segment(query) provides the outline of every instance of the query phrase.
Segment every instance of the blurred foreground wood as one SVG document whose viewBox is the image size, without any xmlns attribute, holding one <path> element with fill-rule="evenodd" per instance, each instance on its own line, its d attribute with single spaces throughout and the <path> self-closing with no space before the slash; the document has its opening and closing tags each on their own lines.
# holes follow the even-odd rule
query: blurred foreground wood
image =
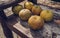
<svg viewBox="0 0 60 38">
<path fill-rule="evenodd" d="M 0 38 L 22 38 L 20 36 L 15 33 L 16 32 L 11 31 L 12 33 L 12 35 L 8 34 L 10 33 L 8 29 L 5 25 L 4 27 L 4 22 L 2 20 L 0 16 Z M 9 33 L 7 33 L 8 31 Z"/>
</svg>

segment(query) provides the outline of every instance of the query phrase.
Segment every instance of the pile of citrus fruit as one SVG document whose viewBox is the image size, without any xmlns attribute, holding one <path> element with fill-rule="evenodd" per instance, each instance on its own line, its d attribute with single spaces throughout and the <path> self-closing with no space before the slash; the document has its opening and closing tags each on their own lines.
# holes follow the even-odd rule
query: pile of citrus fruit
<svg viewBox="0 0 60 38">
<path fill-rule="evenodd" d="M 47 21 L 52 21 L 53 17 L 53 12 L 49 10 L 43 10 L 40 6 L 36 5 L 35 5 L 31 2 L 26 2 L 24 3 L 24 7 L 21 5 L 17 5 L 12 8 L 12 10 L 15 14 L 19 15 L 19 17 L 23 20 L 27 20 L 30 27 L 35 30 L 41 29 L 44 25 L 45 20 L 46 21 L 49 22 Z"/>
</svg>

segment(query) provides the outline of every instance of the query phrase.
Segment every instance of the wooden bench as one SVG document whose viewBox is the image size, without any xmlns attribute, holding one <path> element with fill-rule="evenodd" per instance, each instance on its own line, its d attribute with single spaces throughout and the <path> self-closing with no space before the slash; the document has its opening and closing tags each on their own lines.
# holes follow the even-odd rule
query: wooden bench
<svg viewBox="0 0 60 38">
<path fill-rule="evenodd" d="M 16 16 L 17 15 L 11 14 L 10 16 L 7 16 L 8 19 L 7 20 L 3 20 L 8 27 L 11 31 L 13 31 L 18 34 L 19 36 L 21 36 L 21 38 L 36 38 L 37 37 L 38 38 L 38 37 L 40 38 L 40 37 L 43 38 L 41 34 L 40 31 L 43 31 L 41 30 L 37 32 L 37 31 L 32 31 L 32 30 L 30 30 L 30 28 L 28 28 L 28 26 L 27 26 L 27 22 L 24 22 L 19 18 L 19 16 Z M 47 27 L 51 28 L 49 26 L 51 25 L 53 27 L 55 25 L 55 23 L 52 23 L 52 24 L 49 23 L 49 24 L 45 24 L 45 26 L 47 30 Z M 23 6 L 24 2 L 26 2 L 26 0 L 18 4 L 22 4 Z M 47 9 L 47 8 L 45 8 L 46 6 L 44 6 L 45 9 Z M 13 13 L 10 11 L 10 13 Z M 46 25 L 48 26 L 46 27 Z M 8 15 L 8 14 L 5 14 Z M 58 13 L 58 14 L 60 14 Z M 41 5 L 40 5 L 41 6 Z M 42 6 L 43 7 L 43 6 Z M 52 10 L 53 11 L 53 10 Z M 27 26 L 27 27 L 26 27 Z M 49 29 L 48 30 L 49 30 Z"/>
</svg>

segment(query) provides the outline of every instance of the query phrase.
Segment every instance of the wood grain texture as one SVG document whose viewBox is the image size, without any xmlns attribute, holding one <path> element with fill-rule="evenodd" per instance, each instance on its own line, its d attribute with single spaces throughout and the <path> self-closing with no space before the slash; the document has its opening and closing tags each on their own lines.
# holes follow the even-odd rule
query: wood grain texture
<svg viewBox="0 0 60 38">
<path fill-rule="evenodd" d="M 1 4 L 0 5 L 0 10 L 2 10 L 15 5 L 18 3 L 24 1 L 22 0 L 14 0 L 12 1 Z"/>
<path fill-rule="evenodd" d="M 43 38 L 44 37 L 44 38 L 52 38 L 53 37 L 54 38 L 54 35 L 52 35 L 53 34 L 53 32 L 56 33 L 57 35 L 60 34 L 60 28 L 59 27 L 60 25 L 58 25 L 56 24 L 52 21 L 52 22 L 45 23 L 45 25 L 44 25 L 43 29 L 37 31 L 35 31 L 29 28 L 27 21 L 23 21 L 19 18 L 19 16 L 15 15 L 13 13 L 12 11 L 11 8 L 5 9 L 5 13 L 7 15 L 8 19 L 7 21 L 4 22 L 7 24 L 7 26 L 9 27 L 11 31 L 14 31 L 13 34 L 14 37 L 19 38 L 21 36 L 21 38 L 28 38 L 29 37 L 29 38 Z M 60 15 L 60 10 L 57 10 L 57 9 L 53 9 L 49 7 L 44 6 L 40 5 L 42 9 L 47 9 L 53 11 L 54 13 L 57 13 L 55 15 L 58 14 L 58 16 Z M 24 1 L 20 3 L 19 4 L 23 5 L 24 4 L 24 2 L 26 2 L 26 1 Z M 46 31 L 48 34 L 46 34 Z M 58 18 L 60 18 L 58 17 Z M 15 34 L 15 33 L 17 33 Z M 9 9 L 9 10 L 8 9 Z M 8 10 L 8 11 L 7 10 Z M 7 11 L 7 12 L 6 12 Z M 60 35 L 59 35 L 60 36 Z M 47 37 L 46 37 L 47 36 Z M 56 37 L 56 36 L 55 37 Z"/>
<path fill-rule="evenodd" d="M 40 4 L 51 7 L 51 8 L 60 9 L 60 2 L 56 2 L 49 0 L 37 0 L 37 3 Z"/>
</svg>

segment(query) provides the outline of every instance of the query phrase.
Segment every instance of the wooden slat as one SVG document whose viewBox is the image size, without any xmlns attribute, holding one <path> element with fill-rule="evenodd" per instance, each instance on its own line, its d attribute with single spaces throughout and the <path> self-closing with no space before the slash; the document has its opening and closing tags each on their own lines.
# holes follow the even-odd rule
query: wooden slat
<svg viewBox="0 0 60 38">
<path fill-rule="evenodd" d="M 25 1 L 23 0 L 15 0 L 13 1 L 8 2 L 10 3 L 1 4 L 0 6 L 0 10 L 2 10 L 15 5 L 20 2 Z"/>
<path fill-rule="evenodd" d="M 47 6 L 52 8 L 59 9 L 60 9 L 60 2 L 54 2 L 50 0 L 37 0 L 37 2 L 38 4 Z"/>
</svg>

